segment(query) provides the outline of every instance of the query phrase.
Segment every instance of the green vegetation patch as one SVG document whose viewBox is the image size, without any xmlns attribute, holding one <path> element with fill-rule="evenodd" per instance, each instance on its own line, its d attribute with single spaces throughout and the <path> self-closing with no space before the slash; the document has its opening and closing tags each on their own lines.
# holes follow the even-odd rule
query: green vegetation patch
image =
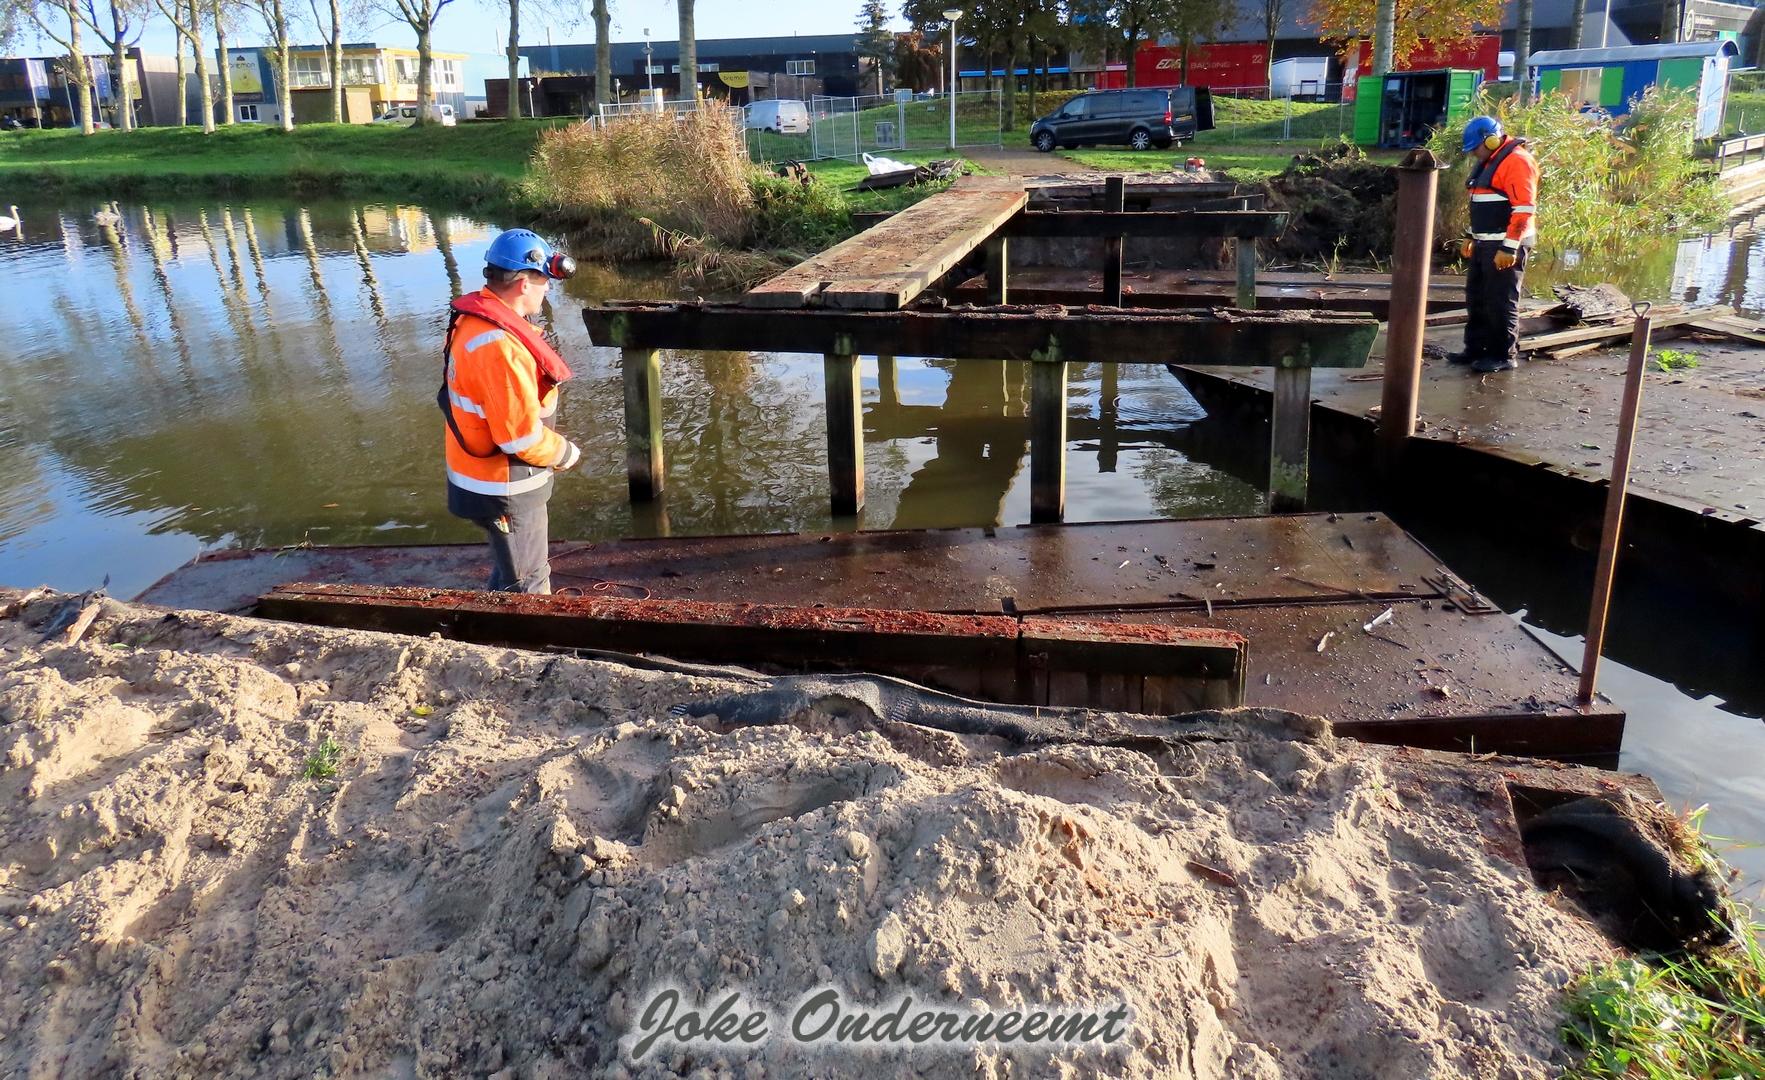
<svg viewBox="0 0 1765 1080">
<path fill-rule="evenodd" d="M 303 764 L 301 775 L 307 780 L 328 780 L 336 777 L 343 750 L 342 746 L 328 735 L 315 748 Z"/>
</svg>

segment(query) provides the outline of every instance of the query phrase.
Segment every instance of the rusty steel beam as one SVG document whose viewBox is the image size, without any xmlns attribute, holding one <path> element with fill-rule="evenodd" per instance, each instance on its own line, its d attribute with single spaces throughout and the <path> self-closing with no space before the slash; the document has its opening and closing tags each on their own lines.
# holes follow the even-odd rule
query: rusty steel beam
<svg viewBox="0 0 1765 1080">
<path fill-rule="evenodd" d="M 777 670 L 864 671 L 903 677 L 955 693 L 1015 704 L 1061 705 L 1156 713 L 1242 705 L 1246 665 L 1246 639 L 1232 631 L 1174 626 L 1119 625 L 1065 617 L 939 614 L 917 611 L 745 604 L 677 600 L 550 596 L 437 589 L 296 583 L 277 587 L 258 600 L 257 615 L 310 624 L 411 634 L 441 633 L 456 640 L 529 648 L 566 648 L 658 654 L 689 661 L 735 663 Z"/>
<path fill-rule="evenodd" d="M 1364 367 L 1378 328 L 1377 321 L 1361 315 L 1314 312 L 1257 313 L 1226 311 L 1176 313 L 1018 306 L 865 312 L 819 309 L 756 310 L 734 305 L 697 302 L 619 302 L 584 308 L 583 319 L 594 344 L 629 349 L 661 348 L 813 353 L 914 355 L 958 359 L 1207 364 L 1215 366 Z"/>
</svg>

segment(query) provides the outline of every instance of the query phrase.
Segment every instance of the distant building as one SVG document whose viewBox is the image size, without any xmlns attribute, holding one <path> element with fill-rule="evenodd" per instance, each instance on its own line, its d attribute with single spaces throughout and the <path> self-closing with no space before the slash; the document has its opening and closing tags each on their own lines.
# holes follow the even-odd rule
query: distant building
<svg viewBox="0 0 1765 1080">
<path fill-rule="evenodd" d="M 117 86 L 125 85 L 135 123 L 139 126 L 162 126 L 178 124 L 176 90 L 175 57 L 144 54 L 139 48 L 127 50 L 123 80 L 119 83 L 112 70 L 112 58 L 107 54 L 86 56 L 85 61 L 91 73 L 91 84 L 86 94 L 66 76 L 66 56 L 0 58 L 0 116 L 11 117 L 33 127 L 78 127 L 82 113 L 91 109 L 95 122 L 116 125 Z M 199 97 L 193 71 L 188 86 L 187 114 L 194 123 L 198 118 Z"/>
<path fill-rule="evenodd" d="M 346 122 L 365 123 L 395 106 L 416 104 L 419 55 L 415 48 L 387 47 L 371 43 L 346 43 L 341 46 Z M 236 121 L 279 124 L 280 116 L 275 89 L 275 64 L 269 47 L 255 46 L 217 52 L 217 59 L 228 66 L 232 79 Z M 330 65 L 327 45 L 297 45 L 290 48 L 290 90 L 297 122 L 329 121 Z M 464 66 L 467 54 L 435 52 L 432 79 L 436 103 L 453 105 L 456 115 L 464 115 Z"/>
<path fill-rule="evenodd" d="M 859 56 L 856 34 L 837 34 L 698 40 L 698 89 L 705 94 L 737 104 L 765 98 L 806 98 L 815 95 L 851 96 L 875 92 L 872 61 Z M 533 76 L 522 80 L 523 114 L 527 115 L 529 99 L 536 115 L 585 115 L 594 103 L 595 47 L 589 43 L 521 47 Z M 640 41 L 611 44 L 611 70 L 615 97 L 629 99 L 650 86 L 661 89 L 665 98 L 675 100 L 691 92 L 682 88 L 677 41 L 654 40 L 648 43 Z M 488 113 L 492 116 L 507 116 L 508 79 L 489 79 L 485 84 Z"/>
</svg>

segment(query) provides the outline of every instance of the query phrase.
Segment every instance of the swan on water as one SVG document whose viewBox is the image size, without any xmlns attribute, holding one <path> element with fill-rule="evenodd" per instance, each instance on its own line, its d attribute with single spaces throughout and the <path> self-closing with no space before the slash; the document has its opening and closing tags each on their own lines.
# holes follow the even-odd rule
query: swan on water
<svg viewBox="0 0 1765 1080">
<path fill-rule="evenodd" d="M 14 205 L 9 207 L 6 215 L 0 215 L 0 231 L 11 231 L 18 228 L 22 225 L 22 219 L 19 214 L 18 208 Z"/>
<path fill-rule="evenodd" d="M 117 204 L 113 202 L 105 209 L 99 211 L 94 214 L 94 222 L 100 226 L 114 227 L 120 225 L 123 219 L 117 208 Z"/>
</svg>

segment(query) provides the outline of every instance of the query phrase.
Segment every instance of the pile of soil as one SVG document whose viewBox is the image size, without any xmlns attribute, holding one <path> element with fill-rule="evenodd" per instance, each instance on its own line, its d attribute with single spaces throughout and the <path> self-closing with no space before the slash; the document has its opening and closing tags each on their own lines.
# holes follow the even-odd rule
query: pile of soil
<svg viewBox="0 0 1765 1080">
<path fill-rule="evenodd" d="M 1289 225 L 1274 243 L 1274 256 L 1281 261 L 1321 262 L 1337 258 L 1356 260 L 1391 258 L 1397 187 L 1395 173 L 1388 166 L 1370 161 L 1357 148 L 1345 146 L 1296 156 L 1286 170 L 1264 182 L 1268 209 L 1289 212 Z"/>
<path fill-rule="evenodd" d="M 1032 748 L 879 720 L 858 710 L 814 707 L 755 727 L 676 715 L 673 706 L 753 689 L 753 684 L 544 654 L 109 603 L 77 645 L 42 638 L 65 599 L 49 597 L 0 622 L 0 1074 L 42 1076 L 167 1075 L 562 1077 L 580 1075 L 806 1076 L 839 1073 L 982 1075 L 1509 1077 L 1544 1075 L 1558 1058 L 1559 988 L 1610 953 L 1603 938 L 1486 845 L 1449 789 L 1426 801 L 1400 797 L 1375 756 L 1291 716 L 1244 710 L 1173 755 L 1085 744 Z M 620 1047 L 651 990 L 670 983 L 692 993 L 736 989 L 782 1009 L 822 984 L 857 1002 L 913 999 L 974 1008 L 1129 1003 L 1129 1035 L 1111 1048 L 804 1051 L 779 1038 L 752 1049 L 664 1046 L 636 1063 Z"/>
</svg>

